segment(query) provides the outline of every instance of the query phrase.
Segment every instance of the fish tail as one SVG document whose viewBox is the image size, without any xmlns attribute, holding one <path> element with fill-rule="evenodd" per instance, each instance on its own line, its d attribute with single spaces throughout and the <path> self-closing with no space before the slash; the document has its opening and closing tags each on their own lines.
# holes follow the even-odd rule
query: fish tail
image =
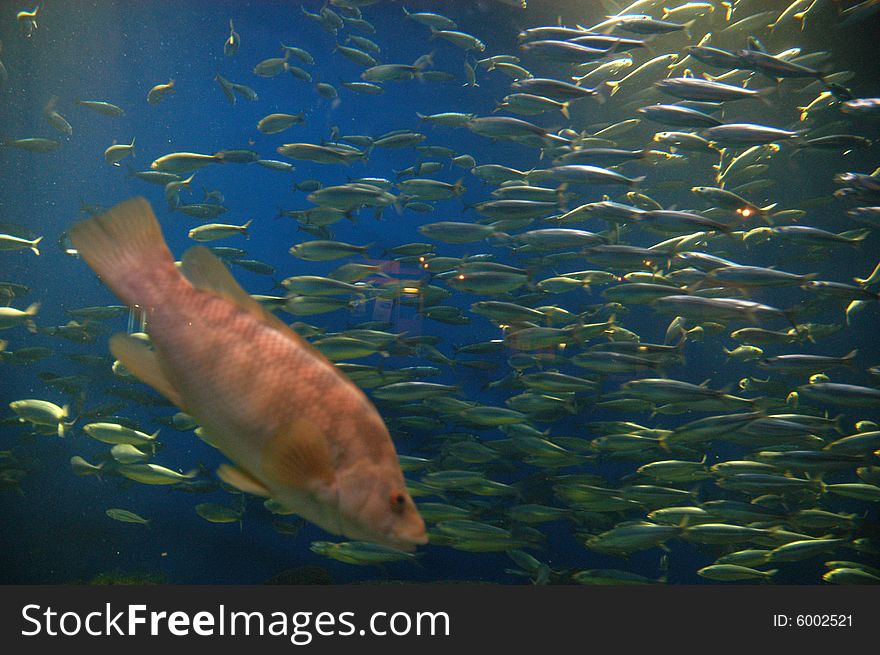
<svg viewBox="0 0 880 655">
<path fill-rule="evenodd" d="M 78 417 L 66 422 L 63 421 L 59 423 L 59 436 L 66 436 L 67 432 L 72 428 L 73 428 L 79 417 Z"/>
<path fill-rule="evenodd" d="M 878 263 L 874 270 L 868 277 L 864 278 L 859 278 L 857 277 L 852 279 L 860 286 L 866 287 L 877 281 L 880 277 L 880 263 Z"/>
<path fill-rule="evenodd" d="M 669 442 L 669 434 L 663 434 L 658 437 L 658 445 L 663 451 L 667 453 L 671 452 L 671 446 Z"/>
<path fill-rule="evenodd" d="M 37 244 L 44 238 L 41 236 L 33 241 L 31 244 L 30 248 L 38 257 L 40 254 L 40 252 L 38 248 L 37 249 Z"/>
<path fill-rule="evenodd" d="M 436 53 L 436 50 L 432 50 L 429 54 L 423 55 L 416 60 L 413 65 L 418 71 L 417 78 L 420 79 L 420 73 L 425 69 L 434 65 L 434 57 Z M 433 39 L 437 30 L 432 27 L 432 36 L 428 39 Z"/>
<path fill-rule="evenodd" d="M 69 235 L 74 246 L 92 269 L 124 303 L 130 306 L 150 307 L 160 304 L 167 292 L 168 282 L 180 280 L 180 275 L 175 267 L 172 255 L 166 244 L 159 224 L 148 202 L 141 196 L 119 204 L 103 214 L 75 224 L 70 230 Z"/>
<path fill-rule="evenodd" d="M 839 233 L 838 236 L 851 242 L 860 242 L 866 239 L 866 238 L 871 232 L 871 228 L 860 228 Z"/>
<path fill-rule="evenodd" d="M 567 212 L 567 203 L 566 194 L 568 187 L 568 183 L 562 182 L 556 189 L 556 200 L 558 208 L 562 211 Z"/>
<path fill-rule="evenodd" d="M 773 108 L 774 106 L 774 100 L 778 100 L 780 95 L 779 86 L 770 86 L 756 91 L 755 97 L 761 101 L 765 106 Z M 769 96 L 774 96 L 773 101 Z"/>
<path fill-rule="evenodd" d="M 488 238 L 494 245 L 505 246 L 509 246 L 513 242 L 511 235 L 502 231 L 498 231 L 489 233 Z"/>
<path fill-rule="evenodd" d="M 561 104 L 560 111 L 562 114 L 566 119 L 570 119 L 569 109 L 570 103 L 570 101 L 568 101 Z"/>
</svg>

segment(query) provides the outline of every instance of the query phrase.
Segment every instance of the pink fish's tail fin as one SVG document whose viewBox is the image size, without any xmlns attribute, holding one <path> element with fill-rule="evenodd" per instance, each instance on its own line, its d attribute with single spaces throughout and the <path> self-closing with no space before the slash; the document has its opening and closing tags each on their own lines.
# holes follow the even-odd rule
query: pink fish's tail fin
<svg viewBox="0 0 880 655">
<path fill-rule="evenodd" d="M 69 237 L 81 256 L 102 280 L 124 302 L 130 306 L 152 307 L 160 304 L 167 293 L 169 284 L 181 278 L 175 267 L 172 255 L 164 239 L 161 228 L 149 203 L 143 197 L 137 197 L 118 204 L 105 213 L 78 223 L 69 230 Z"/>
</svg>

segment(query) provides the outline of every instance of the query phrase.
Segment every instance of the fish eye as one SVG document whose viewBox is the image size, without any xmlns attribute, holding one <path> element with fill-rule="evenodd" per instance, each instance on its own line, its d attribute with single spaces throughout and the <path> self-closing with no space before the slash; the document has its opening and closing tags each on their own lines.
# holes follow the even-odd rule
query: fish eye
<svg viewBox="0 0 880 655">
<path fill-rule="evenodd" d="M 390 499 L 391 509 L 396 513 L 402 513 L 405 508 L 406 499 L 403 493 L 398 492 L 396 493 L 392 493 Z"/>
</svg>

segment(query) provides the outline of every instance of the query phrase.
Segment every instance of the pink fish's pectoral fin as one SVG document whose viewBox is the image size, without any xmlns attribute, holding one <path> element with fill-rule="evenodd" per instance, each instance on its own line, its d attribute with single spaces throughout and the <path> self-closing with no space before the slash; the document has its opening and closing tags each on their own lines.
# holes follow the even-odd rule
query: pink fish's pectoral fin
<svg viewBox="0 0 880 655">
<path fill-rule="evenodd" d="M 250 474 L 238 468 L 224 464 L 217 468 L 217 474 L 220 479 L 227 484 L 243 492 L 264 497 L 271 497 L 271 494 L 265 486 Z"/>
<path fill-rule="evenodd" d="M 109 341 L 111 354 L 117 359 L 137 378 L 155 389 L 181 409 L 186 411 L 182 398 L 177 390 L 161 369 L 155 352 L 144 343 L 126 333 L 113 334 Z"/>
<path fill-rule="evenodd" d="M 335 478 L 335 469 L 333 463 L 333 458 L 328 441 L 323 432 L 306 419 L 300 419 L 295 421 L 286 428 L 279 431 L 269 443 L 264 454 L 264 469 L 278 481 L 288 486 L 306 491 L 313 491 L 316 484 L 332 485 Z"/>
</svg>

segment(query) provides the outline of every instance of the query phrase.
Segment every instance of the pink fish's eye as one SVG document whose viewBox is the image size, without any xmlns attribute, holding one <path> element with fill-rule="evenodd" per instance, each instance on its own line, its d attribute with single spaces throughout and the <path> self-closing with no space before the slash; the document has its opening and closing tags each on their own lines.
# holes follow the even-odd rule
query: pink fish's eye
<svg viewBox="0 0 880 655">
<path fill-rule="evenodd" d="M 400 493 L 392 493 L 390 499 L 392 512 L 400 513 L 404 510 L 406 501 L 404 494 Z"/>
</svg>

